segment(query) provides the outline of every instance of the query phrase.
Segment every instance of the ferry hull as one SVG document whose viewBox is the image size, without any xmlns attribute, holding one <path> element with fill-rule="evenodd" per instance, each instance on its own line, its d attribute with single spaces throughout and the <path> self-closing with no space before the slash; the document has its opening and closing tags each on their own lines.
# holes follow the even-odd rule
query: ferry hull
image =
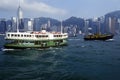
<svg viewBox="0 0 120 80">
<path fill-rule="evenodd" d="M 67 40 L 63 40 L 57 41 L 59 40 L 55 41 L 43 41 L 45 42 L 41 41 L 43 42 L 39 41 L 32 42 L 22 43 L 20 42 L 16 43 L 14 42 L 10 43 L 6 43 L 4 46 L 4 48 L 11 49 L 21 49 L 34 48 L 47 48 L 52 47 L 65 46 L 67 45 Z M 62 42 L 61 43 L 61 41 L 62 41 Z"/>
<path fill-rule="evenodd" d="M 92 35 L 90 36 L 91 35 L 84 37 L 84 40 L 101 40 L 106 41 L 104 40 L 112 39 L 114 35 L 110 35 L 100 36 L 102 35 L 96 36 Z"/>
</svg>

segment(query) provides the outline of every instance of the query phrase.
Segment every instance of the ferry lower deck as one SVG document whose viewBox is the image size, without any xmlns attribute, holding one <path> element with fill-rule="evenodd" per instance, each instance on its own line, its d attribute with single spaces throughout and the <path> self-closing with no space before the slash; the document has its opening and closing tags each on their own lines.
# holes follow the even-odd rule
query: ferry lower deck
<svg viewBox="0 0 120 80">
<path fill-rule="evenodd" d="M 20 40 L 9 40 L 8 43 L 7 42 L 4 46 L 4 48 L 11 49 L 20 49 L 33 48 L 47 48 L 52 47 L 63 46 L 67 45 L 67 39 L 63 39 L 59 40 L 53 40 L 39 41 L 34 41 Z"/>
</svg>

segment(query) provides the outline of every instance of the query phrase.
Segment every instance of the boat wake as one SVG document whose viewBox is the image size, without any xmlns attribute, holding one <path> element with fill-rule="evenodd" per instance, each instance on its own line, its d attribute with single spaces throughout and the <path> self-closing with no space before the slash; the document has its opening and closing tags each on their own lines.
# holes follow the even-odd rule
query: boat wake
<svg viewBox="0 0 120 80">
<path fill-rule="evenodd" d="M 1 48 L 1 51 L 14 51 L 16 49 L 9 49 Z"/>
<path fill-rule="evenodd" d="M 9 48 L 11 49 L 5 48 L 1 48 L 0 51 L 4 51 L 2 52 L 7 51 L 20 51 L 24 49 L 15 49 Z"/>
<path fill-rule="evenodd" d="M 79 40 L 83 40 L 81 39 L 67 39 L 71 41 L 73 40 L 77 40 L 75 41 Z"/>
<path fill-rule="evenodd" d="M 105 40 L 109 42 L 110 41 L 114 41 L 116 39 L 107 39 L 109 40 Z"/>
</svg>

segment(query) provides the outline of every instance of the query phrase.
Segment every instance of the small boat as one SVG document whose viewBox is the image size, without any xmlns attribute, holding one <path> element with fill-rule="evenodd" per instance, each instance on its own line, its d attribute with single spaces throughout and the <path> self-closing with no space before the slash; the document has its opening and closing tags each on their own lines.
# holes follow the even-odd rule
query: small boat
<svg viewBox="0 0 120 80">
<path fill-rule="evenodd" d="M 84 40 L 103 40 L 103 41 L 107 40 L 112 39 L 114 35 L 112 34 L 93 34 L 89 35 L 85 35 L 84 37 Z"/>
<path fill-rule="evenodd" d="M 111 32 L 107 34 L 102 34 L 100 31 L 100 25 L 100 21 L 98 21 L 98 25 L 99 25 L 97 28 L 98 28 L 96 32 L 98 33 L 93 34 L 92 32 L 92 28 L 88 28 L 88 22 L 86 20 L 86 25 L 85 26 L 86 30 L 85 33 L 84 40 L 103 40 L 103 41 L 111 39 L 114 37 L 114 34 L 111 34 Z M 89 31 L 90 31 L 90 32 L 89 33 Z"/>
</svg>

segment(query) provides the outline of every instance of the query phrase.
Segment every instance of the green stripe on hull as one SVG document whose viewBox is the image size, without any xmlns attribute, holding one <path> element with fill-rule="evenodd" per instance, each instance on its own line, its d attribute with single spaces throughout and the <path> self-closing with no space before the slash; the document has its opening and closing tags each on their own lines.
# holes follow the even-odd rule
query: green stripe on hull
<svg viewBox="0 0 120 80">
<path fill-rule="evenodd" d="M 22 40 L 14 41 L 15 42 L 5 44 L 4 47 L 7 48 L 21 49 L 30 48 L 45 48 L 52 47 L 63 46 L 67 45 L 67 40 L 65 39 L 63 40 L 53 40 L 49 41 L 51 40 L 47 41 L 20 41 Z"/>
</svg>

